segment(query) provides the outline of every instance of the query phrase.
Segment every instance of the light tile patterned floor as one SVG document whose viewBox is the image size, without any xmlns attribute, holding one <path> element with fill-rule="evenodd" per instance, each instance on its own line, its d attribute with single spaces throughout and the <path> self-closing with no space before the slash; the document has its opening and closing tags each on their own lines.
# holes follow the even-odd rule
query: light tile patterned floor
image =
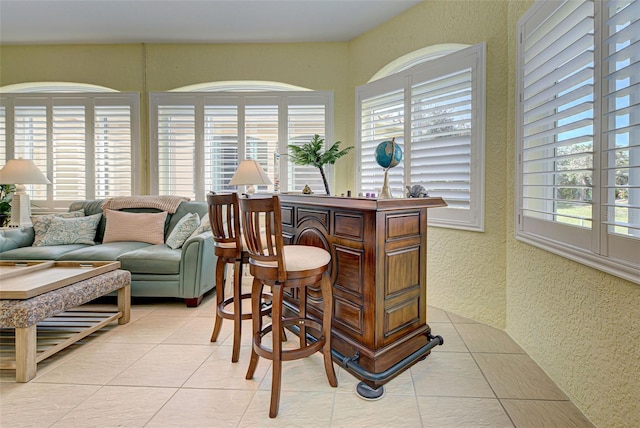
<svg viewBox="0 0 640 428">
<path fill-rule="evenodd" d="M 26 384 L 14 384 L 14 372 L 5 370 L 0 373 L 0 426 L 5 427 L 270 427 L 519 427 L 592 427 L 590 423 L 534 362 L 502 331 L 433 307 L 428 308 L 428 321 L 434 334 L 443 335 L 445 344 L 434 349 L 431 355 L 387 384 L 384 398 L 372 402 L 364 401 L 355 394 L 356 379 L 336 365 L 340 386 L 331 389 L 325 377 L 320 353 L 300 361 L 284 362 L 280 410 L 277 419 L 268 419 L 271 371 L 269 362 L 261 359 L 254 380 L 243 379 L 248 365 L 250 320 L 243 325 L 243 346 L 239 363 L 231 364 L 232 322 L 225 321 L 218 343 L 209 343 L 213 322 L 214 295 L 208 295 L 199 308 L 187 308 L 179 301 L 140 302 L 133 305 L 131 322 L 124 326 L 110 326 L 82 344 L 75 345 L 39 364 L 37 378 Z"/>
</svg>

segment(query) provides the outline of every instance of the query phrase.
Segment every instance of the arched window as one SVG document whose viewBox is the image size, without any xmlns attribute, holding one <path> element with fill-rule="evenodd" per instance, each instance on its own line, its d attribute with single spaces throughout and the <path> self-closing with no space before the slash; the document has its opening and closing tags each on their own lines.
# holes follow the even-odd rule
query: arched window
<svg viewBox="0 0 640 428">
<path fill-rule="evenodd" d="M 482 231 L 484 226 L 484 113 L 485 97 L 484 93 L 485 45 L 481 43 L 470 47 L 463 45 L 439 45 L 418 50 L 397 59 L 381 69 L 370 82 L 356 89 L 356 117 L 360 118 L 356 131 L 358 192 L 380 192 L 385 172 L 376 162 L 374 152 L 381 142 L 394 138 L 404 151 L 402 163 L 388 172 L 392 194 L 398 196 L 405 195 L 407 186 L 422 185 L 430 195 L 442 197 L 449 207 L 435 210 L 429 216 L 429 225 L 478 231 Z"/>
<path fill-rule="evenodd" d="M 58 82 L 32 82 L 3 86 L 0 90 L 0 166 L 10 159 L 22 157 L 32 159 L 51 181 L 51 185 L 27 185 L 35 210 L 48 211 L 67 208 L 71 201 L 83 199 L 98 199 L 139 193 L 141 172 L 138 158 L 140 151 L 139 131 L 140 125 L 138 93 L 123 93 L 106 87 L 80 83 Z"/>
<path fill-rule="evenodd" d="M 177 194 L 203 201 L 208 191 L 227 192 L 242 190 L 228 184 L 240 161 L 244 159 L 258 160 L 274 185 L 257 187 L 264 191 L 301 191 L 306 184 L 317 192 L 324 192 L 322 177 L 315 168 L 293 165 L 288 160 L 288 145 L 301 145 L 309 142 L 316 133 L 329 142 L 333 139 L 333 93 L 328 91 L 315 91 L 279 82 L 241 81 L 226 81 L 192 85 L 165 92 L 150 93 L 150 138 L 151 192 L 159 194 Z"/>
</svg>

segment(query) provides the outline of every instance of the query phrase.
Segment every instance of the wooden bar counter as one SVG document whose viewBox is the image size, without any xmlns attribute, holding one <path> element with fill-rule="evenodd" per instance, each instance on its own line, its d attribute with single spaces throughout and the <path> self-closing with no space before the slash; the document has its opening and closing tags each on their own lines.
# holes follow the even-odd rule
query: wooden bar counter
<svg viewBox="0 0 640 428">
<path fill-rule="evenodd" d="M 346 358 L 351 362 L 337 361 L 372 389 L 378 388 L 428 354 L 425 347 L 433 337 L 426 322 L 427 240 L 427 212 L 429 208 L 443 207 L 447 204 L 440 198 L 382 199 L 337 197 L 291 194 L 281 194 L 283 231 L 285 244 L 315 245 L 327 249 L 332 257 L 330 272 L 334 296 L 334 308 L 332 345 L 335 360 Z M 320 293 L 311 289 L 308 296 L 309 314 L 319 317 L 322 306 Z M 289 295 L 286 304 L 296 308 L 298 300 L 295 295 Z"/>
</svg>

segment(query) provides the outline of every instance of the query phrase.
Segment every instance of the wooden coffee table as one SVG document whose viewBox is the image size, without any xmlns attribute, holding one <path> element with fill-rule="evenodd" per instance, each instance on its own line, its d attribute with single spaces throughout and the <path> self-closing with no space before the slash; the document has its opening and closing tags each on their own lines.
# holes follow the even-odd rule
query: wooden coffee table
<svg viewBox="0 0 640 428">
<path fill-rule="evenodd" d="M 130 316 L 130 272 L 119 269 L 120 262 L 80 262 L 0 261 L 0 338 L 1 342 L 0 369 L 16 369 L 16 382 L 27 382 L 36 376 L 37 363 L 54 354 L 116 320 L 121 324 L 128 323 Z M 79 311 L 76 307 L 117 290 L 117 311 Z"/>
</svg>

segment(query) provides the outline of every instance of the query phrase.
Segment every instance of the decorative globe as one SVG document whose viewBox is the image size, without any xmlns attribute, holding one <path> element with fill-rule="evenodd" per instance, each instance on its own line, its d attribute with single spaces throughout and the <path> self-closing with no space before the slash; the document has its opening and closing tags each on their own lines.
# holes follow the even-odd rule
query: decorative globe
<svg viewBox="0 0 640 428">
<path fill-rule="evenodd" d="M 386 169 L 394 167 L 398 165 L 402 159 L 402 150 L 399 144 L 392 141 L 382 141 L 377 147 L 375 151 L 375 160 L 381 167 Z"/>
</svg>

